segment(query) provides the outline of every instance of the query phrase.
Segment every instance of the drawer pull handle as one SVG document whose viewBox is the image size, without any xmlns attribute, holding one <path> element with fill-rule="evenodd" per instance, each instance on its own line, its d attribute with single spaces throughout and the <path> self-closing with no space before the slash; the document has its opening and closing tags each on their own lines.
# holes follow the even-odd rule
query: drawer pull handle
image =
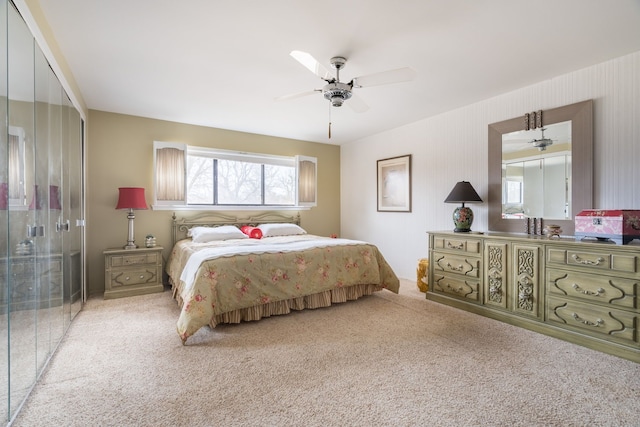
<svg viewBox="0 0 640 427">
<path fill-rule="evenodd" d="M 462 271 L 464 267 L 461 263 L 458 267 L 453 266 L 449 263 L 447 263 L 446 267 L 453 271 Z"/>
<path fill-rule="evenodd" d="M 451 249 L 460 250 L 464 249 L 464 243 L 460 243 L 459 245 L 454 245 L 450 242 L 447 242 L 447 247 Z"/>
<path fill-rule="evenodd" d="M 144 279 L 144 275 L 140 275 L 140 279 Z"/>
<path fill-rule="evenodd" d="M 131 277 L 127 276 L 125 278 L 126 281 L 130 280 L 130 278 Z"/>
<path fill-rule="evenodd" d="M 453 292 L 459 294 L 463 294 L 465 290 L 464 290 L 462 286 L 455 288 L 449 284 L 447 284 L 447 289 L 448 289 Z"/>
<path fill-rule="evenodd" d="M 594 261 L 580 258 L 577 254 L 573 254 L 572 257 L 576 262 L 585 265 L 592 265 L 596 266 L 602 264 L 600 263 L 604 262 L 604 258 L 600 257 L 599 257 Z"/>
<path fill-rule="evenodd" d="M 580 293 L 585 295 L 596 296 L 600 296 L 606 292 L 603 288 L 599 288 L 595 291 L 591 291 L 587 290 L 581 288 L 578 284 L 574 283 L 572 286 L 574 290 L 575 290 Z"/>
<path fill-rule="evenodd" d="M 577 321 L 583 324 L 588 326 L 599 327 L 603 325 L 604 321 L 601 319 L 597 319 L 596 322 L 592 322 L 581 318 L 577 313 L 573 313 L 572 317 Z"/>
</svg>

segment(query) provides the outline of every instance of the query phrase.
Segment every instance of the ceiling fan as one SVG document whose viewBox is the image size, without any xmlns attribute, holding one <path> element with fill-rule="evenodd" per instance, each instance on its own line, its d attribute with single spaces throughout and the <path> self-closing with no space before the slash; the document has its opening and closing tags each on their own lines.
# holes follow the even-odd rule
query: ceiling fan
<svg viewBox="0 0 640 427">
<path fill-rule="evenodd" d="M 347 59 L 340 56 L 332 57 L 330 62 L 336 73 L 335 77 L 309 53 L 295 50 L 289 54 L 295 59 L 317 76 L 327 83 L 321 88 L 283 96 L 275 99 L 280 100 L 286 100 L 309 95 L 319 92 L 329 101 L 333 107 L 340 107 L 348 100 L 347 104 L 356 112 L 364 112 L 369 108 L 363 101 L 353 94 L 353 89 L 410 81 L 415 78 L 416 72 L 412 68 L 407 67 L 356 77 L 347 83 L 340 81 L 340 71 L 345 67 Z"/>
<path fill-rule="evenodd" d="M 545 129 L 547 128 L 541 128 L 541 138 L 539 139 L 534 139 L 528 142 L 530 143 L 540 151 L 545 151 L 547 147 L 553 144 L 553 140 L 549 139 L 550 138 L 545 138 L 544 133 Z"/>
</svg>

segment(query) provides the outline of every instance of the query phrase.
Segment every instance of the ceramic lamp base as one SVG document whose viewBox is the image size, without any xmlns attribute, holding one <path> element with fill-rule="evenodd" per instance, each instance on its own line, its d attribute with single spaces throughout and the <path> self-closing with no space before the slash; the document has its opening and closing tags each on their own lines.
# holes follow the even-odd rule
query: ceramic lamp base
<svg viewBox="0 0 640 427">
<path fill-rule="evenodd" d="M 468 207 L 463 206 L 455 209 L 453 213 L 453 219 L 455 226 L 454 232 L 470 232 L 473 221 L 473 211 Z"/>
</svg>

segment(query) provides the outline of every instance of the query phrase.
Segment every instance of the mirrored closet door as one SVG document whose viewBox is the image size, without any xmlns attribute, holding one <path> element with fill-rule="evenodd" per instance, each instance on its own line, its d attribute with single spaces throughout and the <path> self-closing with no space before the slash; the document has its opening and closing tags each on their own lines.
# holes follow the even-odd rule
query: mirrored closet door
<svg viewBox="0 0 640 427">
<path fill-rule="evenodd" d="M 0 415 L 5 425 L 14 418 L 60 342 L 74 317 L 82 307 L 84 278 L 83 264 L 84 254 L 82 154 L 83 148 L 83 122 L 80 114 L 73 105 L 19 12 L 11 2 L 0 0 L 0 78 L 0 116 L 5 115 L 0 122 L 0 215 L 2 243 L 0 255 L 0 337 L 6 344 L 0 346 Z"/>
</svg>

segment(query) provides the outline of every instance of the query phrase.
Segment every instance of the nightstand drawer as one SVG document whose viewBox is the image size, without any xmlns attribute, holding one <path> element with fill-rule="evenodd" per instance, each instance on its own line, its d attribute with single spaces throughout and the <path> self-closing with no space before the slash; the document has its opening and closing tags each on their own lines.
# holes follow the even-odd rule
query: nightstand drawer
<svg viewBox="0 0 640 427">
<path fill-rule="evenodd" d="M 12 257 L 8 260 L 0 260 L 0 283 L 11 283 L 9 291 L 0 293 L 0 304 L 6 304 L 10 301 L 11 309 L 20 310 L 27 310 L 36 307 L 41 308 L 55 300 L 60 300 L 62 296 L 63 268 L 61 254 L 52 254 L 47 256 L 22 256 Z"/>
<path fill-rule="evenodd" d="M 41 273 L 47 273 L 49 274 L 60 273 L 63 271 L 62 264 L 62 259 L 60 258 L 56 258 L 54 259 L 48 260 L 40 265 L 41 271 Z"/>
<path fill-rule="evenodd" d="M 35 269 L 36 267 L 33 259 L 28 262 L 26 261 L 14 261 L 10 263 L 10 272 L 13 277 L 20 276 L 27 277 L 35 275 Z"/>
<path fill-rule="evenodd" d="M 151 283 L 156 284 L 158 280 L 158 275 L 155 269 L 133 269 L 129 270 L 120 270 L 112 271 L 110 275 L 110 282 L 111 288 L 115 288 L 125 286 L 131 286 Z"/>
<path fill-rule="evenodd" d="M 145 264 L 155 264 L 158 260 L 158 253 L 148 253 L 146 254 L 117 255 L 110 256 L 111 263 L 110 261 L 111 267 L 118 267 L 138 265 Z"/>
</svg>

